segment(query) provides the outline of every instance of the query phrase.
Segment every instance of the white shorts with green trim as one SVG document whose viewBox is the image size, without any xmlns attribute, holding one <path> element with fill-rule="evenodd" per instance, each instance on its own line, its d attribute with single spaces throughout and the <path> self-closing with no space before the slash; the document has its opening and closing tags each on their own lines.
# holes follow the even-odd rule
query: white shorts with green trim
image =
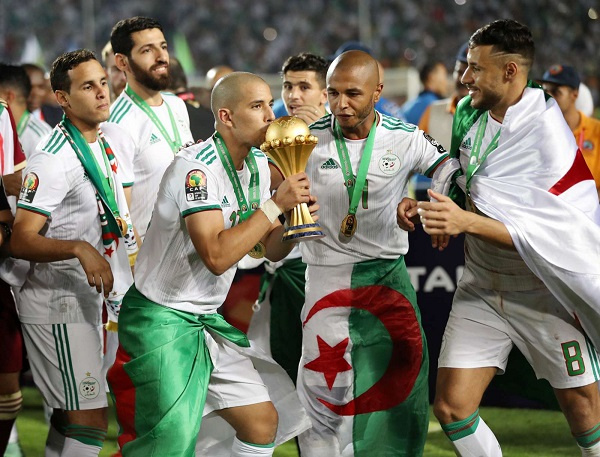
<svg viewBox="0 0 600 457">
<path fill-rule="evenodd" d="M 500 374 L 504 373 L 513 343 L 521 351 L 533 368 L 538 379 L 546 379 L 552 387 L 559 389 L 579 387 L 599 381 L 600 373 L 598 353 L 584 334 L 575 317 L 568 312 L 546 288 L 524 291 L 498 291 L 483 289 L 461 282 L 456 290 L 450 315 L 443 338 L 438 367 L 455 368 L 470 368 L 497 367 Z"/>
<path fill-rule="evenodd" d="M 22 324 L 23 334 L 35 384 L 40 390 L 48 406 L 55 409 L 72 410 L 86 410 L 107 407 L 106 384 L 105 378 L 102 374 L 103 352 L 102 326 L 83 323 L 69 323 L 67 324 Z"/>
</svg>

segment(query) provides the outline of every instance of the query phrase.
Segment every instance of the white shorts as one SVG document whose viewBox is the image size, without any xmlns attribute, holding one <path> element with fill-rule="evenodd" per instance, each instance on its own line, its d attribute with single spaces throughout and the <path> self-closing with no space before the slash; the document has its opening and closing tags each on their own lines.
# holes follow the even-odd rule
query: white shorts
<svg viewBox="0 0 600 457">
<path fill-rule="evenodd" d="M 443 338 L 438 367 L 465 368 L 498 367 L 500 375 L 504 373 L 513 343 L 521 351 L 533 368 L 538 379 L 545 379 L 556 389 L 581 387 L 598 381 L 600 370 L 597 352 L 583 333 L 575 318 L 569 314 L 553 295 L 545 288 L 528 291 L 498 291 L 483 289 L 461 282 L 456 290 L 450 315 Z"/>
<path fill-rule="evenodd" d="M 84 323 L 69 323 L 67 324 L 22 324 L 23 334 L 35 384 L 40 390 L 48 406 L 55 409 L 72 410 L 86 410 L 107 407 L 106 382 L 102 372 L 103 356 L 102 333 L 101 326 Z"/>
<path fill-rule="evenodd" d="M 268 390 L 250 358 L 230 346 L 221 338 L 217 336 L 210 342 L 212 335 L 207 335 L 207 343 L 210 349 L 214 367 L 209 382 L 207 396 L 203 415 L 226 408 L 248 405 L 270 401 Z M 214 347 L 212 343 L 216 343 L 217 354 L 215 354 Z"/>
</svg>

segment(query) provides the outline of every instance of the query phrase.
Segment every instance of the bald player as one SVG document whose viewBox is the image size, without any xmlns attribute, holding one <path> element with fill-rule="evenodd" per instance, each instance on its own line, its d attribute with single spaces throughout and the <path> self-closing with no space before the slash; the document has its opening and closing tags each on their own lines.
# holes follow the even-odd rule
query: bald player
<svg viewBox="0 0 600 457">
<path fill-rule="evenodd" d="M 326 234 L 325 238 L 300 244 L 303 260 L 307 265 L 306 301 L 301 316 L 303 324 L 303 351 L 297 385 L 301 399 L 313 423 L 313 428 L 299 437 L 303 457 L 352 455 L 403 456 L 413 457 L 422 455 L 428 424 L 427 347 L 413 290 L 403 259 L 408 249 L 408 234 L 396 225 L 396 207 L 407 193 L 408 176 L 414 172 L 430 175 L 446 157 L 445 150 L 416 127 L 380 113 L 374 109 L 382 90 L 376 60 L 363 51 L 347 51 L 334 60 L 327 73 L 327 94 L 332 113 L 312 125 L 311 132 L 318 137 L 318 144 L 310 157 L 306 172 L 320 204 L 320 222 Z"/>
<path fill-rule="evenodd" d="M 226 75 L 231 73 L 234 71 L 230 66 L 223 65 L 213 67 L 207 71 L 206 76 L 206 84 L 208 88 L 212 90 L 220 79 Z"/>
<path fill-rule="evenodd" d="M 167 456 L 192 456 L 203 413 L 216 412 L 237 431 L 231 456 L 270 456 L 273 452 L 278 416 L 263 381 L 248 357 L 239 351 L 249 345 L 246 336 L 228 324 L 217 312 L 231 285 L 239 260 L 250 251 L 259 252 L 276 261 L 286 256 L 294 245 L 281 243 L 283 229 L 277 217 L 283 213 L 289 219 L 289 211 L 299 203 L 311 201 L 305 173 L 289 176 L 271 198 L 269 169 L 266 156 L 255 148 L 264 141 L 267 128 L 274 118 L 270 88 L 259 76 L 248 73 L 232 73 L 219 81 L 213 90 L 211 104 L 216 123 L 216 133 L 205 141 L 182 150 L 166 171 L 161 183 L 150 226 L 136 264 L 135 284 L 125 298 L 119 321 L 120 346 L 115 364 L 109 373 L 109 381 L 115 394 L 118 417 L 122 430 L 119 441 L 125 457 L 154 455 Z"/>
</svg>

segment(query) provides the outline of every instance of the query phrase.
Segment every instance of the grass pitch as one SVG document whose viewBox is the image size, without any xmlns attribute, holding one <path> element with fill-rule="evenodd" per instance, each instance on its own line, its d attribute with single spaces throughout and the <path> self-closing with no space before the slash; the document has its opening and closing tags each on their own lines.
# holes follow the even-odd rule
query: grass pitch
<svg viewBox="0 0 600 457">
<path fill-rule="evenodd" d="M 504 457 L 575 457 L 581 455 L 570 433 L 565 420 L 560 412 L 552 411 L 494 408 L 481 408 L 480 414 L 496 434 L 502 446 Z M 42 457 L 44 453 L 44 444 L 47 432 L 42 406 L 42 398 L 35 388 L 23 388 L 24 408 L 18 418 L 17 423 L 21 443 L 26 457 Z M 429 433 L 424 453 L 425 457 L 454 457 L 455 455 L 449 442 L 432 415 Z M 117 450 L 116 441 L 117 428 L 113 410 L 109 423 L 108 437 L 100 456 L 109 457 Z M 275 457 L 298 457 L 294 443 L 287 443 L 275 450 Z"/>
</svg>

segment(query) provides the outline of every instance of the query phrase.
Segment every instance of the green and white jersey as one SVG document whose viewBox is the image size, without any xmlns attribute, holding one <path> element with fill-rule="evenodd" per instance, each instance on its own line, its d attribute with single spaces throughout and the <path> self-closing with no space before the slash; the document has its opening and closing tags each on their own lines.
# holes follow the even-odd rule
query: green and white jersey
<svg viewBox="0 0 600 457">
<path fill-rule="evenodd" d="M 33 115 L 26 110 L 18 122 L 17 127 L 18 136 L 25 156 L 28 160 L 31 154 L 36 148 L 39 143 L 52 131 L 52 127 L 44 121 Z"/>
<path fill-rule="evenodd" d="M 172 161 L 177 151 L 172 148 L 170 142 L 145 112 L 144 112 L 124 90 L 111 107 L 111 115 L 107 123 L 116 123 L 129 133 L 135 145 L 131 150 L 118 152 L 118 160 L 127 168 L 133 170 L 134 179 L 123 183 L 125 187 L 133 186 L 130 209 L 132 220 L 141 238 L 144 238 L 156 198 L 160 182 L 165 170 Z M 162 105 L 150 108 L 155 114 L 171 139 L 176 137 L 173 127 L 178 130 L 181 143 L 178 147 L 193 141 L 190 130 L 188 113 L 184 102 L 172 93 L 162 93 L 163 99 Z M 174 127 L 170 117 L 169 107 L 174 119 Z"/>
<path fill-rule="evenodd" d="M 373 259 L 395 259 L 408 252 L 408 234 L 398 227 L 396 220 L 397 205 L 407 194 L 408 177 L 414 172 L 429 175 L 447 155 L 444 149 L 432 138 L 416 127 L 395 118 L 378 113 L 374 144 L 365 184 L 356 215 L 358 224 L 356 232 L 350 243 L 344 244 L 338 240 L 339 228 L 349 209 L 349 198 L 334 136 L 334 115 L 328 115 L 311 125 L 311 133 L 318 137 L 318 142 L 309 159 L 306 171 L 311 185 L 311 193 L 317 197 L 320 206 L 318 223 L 323 227 L 326 237 L 321 239 L 300 244 L 303 261 L 309 265 L 335 265 L 350 264 Z M 355 177 L 366 141 L 344 139 L 347 147 L 353 173 Z"/>
<path fill-rule="evenodd" d="M 221 211 L 226 230 L 238 224 L 240 210 L 234 189 L 217 152 L 213 137 L 204 142 L 183 149 L 167 169 L 161 182 L 156 203 L 146 237 L 136 261 L 135 284 L 138 290 L 149 299 L 164 306 L 196 314 L 213 313 L 224 302 L 238 265 L 233 266 L 220 276 L 213 275 L 203 263 L 193 244 L 183 219 L 193 213 L 211 210 Z M 270 198 L 270 173 L 266 156 L 260 150 L 254 149 L 250 153 L 255 156 L 259 172 L 259 194 L 261 203 Z M 245 163 L 243 169 L 237 172 L 245 197 L 249 201 L 248 189 L 251 173 Z"/>
<path fill-rule="evenodd" d="M 95 189 L 75 152 L 58 126 L 43 140 L 31 154 L 24 172 L 25 176 L 18 203 L 19 211 L 27 210 L 46 216 L 47 220 L 41 232 L 45 237 L 60 240 L 82 240 L 88 242 L 103 254 L 102 234 Z M 101 324 L 102 296 L 94 288 L 89 286 L 87 277 L 78 259 L 74 259 L 44 263 L 32 263 L 19 296 L 19 315 L 22 322 L 36 324 L 81 323 Z M 110 136 L 108 127 L 104 132 L 107 141 L 114 150 L 121 148 L 119 137 Z M 97 159 L 103 155 L 98 139 L 89 146 Z M 115 176 L 115 185 L 121 185 L 118 172 Z"/>
</svg>

